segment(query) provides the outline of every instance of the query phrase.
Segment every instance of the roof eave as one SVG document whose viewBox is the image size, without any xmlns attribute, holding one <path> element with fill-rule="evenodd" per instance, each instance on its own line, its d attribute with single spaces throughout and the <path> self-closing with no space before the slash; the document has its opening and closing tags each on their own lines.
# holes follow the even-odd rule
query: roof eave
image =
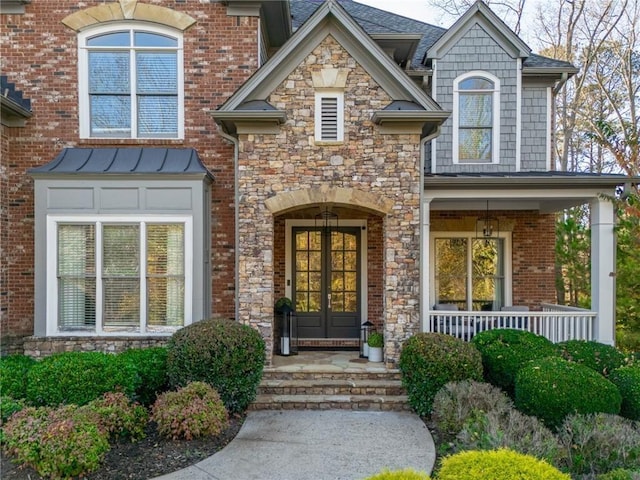
<svg viewBox="0 0 640 480">
<path fill-rule="evenodd" d="M 32 117 L 33 113 L 32 111 L 26 109 L 17 103 L 6 97 L 0 95 L 1 116 L 2 124 L 8 126 L 24 126 L 27 119 Z"/>
<path fill-rule="evenodd" d="M 603 187 L 613 188 L 626 183 L 632 183 L 636 184 L 640 183 L 640 177 L 629 177 L 621 175 L 617 176 L 570 176 L 548 177 L 513 176 L 489 177 L 474 176 L 462 177 L 434 176 L 426 175 L 424 181 L 425 186 L 441 188 L 452 188 L 471 185 L 475 188 L 494 188 L 497 186 L 512 186 L 538 188 Z"/>
<path fill-rule="evenodd" d="M 529 76 L 547 76 L 560 77 L 561 75 L 566 73 L 570 77 L 578 73 L 579 69 L 575 67 L 523 67 L 522 70 L 523 75 Z"/>
</svg>

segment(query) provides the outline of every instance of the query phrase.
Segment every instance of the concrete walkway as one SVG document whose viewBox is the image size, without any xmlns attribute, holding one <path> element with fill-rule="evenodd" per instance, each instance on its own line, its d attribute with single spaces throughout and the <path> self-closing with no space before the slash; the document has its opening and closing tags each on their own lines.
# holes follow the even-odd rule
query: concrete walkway
<svg viewBox="0 0 640 480">
<path fill-rule="evenodd" d="M 385 468 L 394 469 L 411 468 L 421 471 L 431 472 L 435 459 L 435 447 L 429 431 L 417 415 L 405 412 L 373 412 L 330 410 L 281 410 L 250 412 L 238 435 L 221 451 L 191 467 L 157 478 L 164 480 L 361 480 Z"/>
</svg>

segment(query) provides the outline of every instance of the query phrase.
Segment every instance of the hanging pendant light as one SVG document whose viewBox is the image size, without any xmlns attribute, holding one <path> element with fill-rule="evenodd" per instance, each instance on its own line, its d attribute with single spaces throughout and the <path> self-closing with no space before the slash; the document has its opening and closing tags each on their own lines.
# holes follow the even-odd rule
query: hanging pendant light
<svg viewBox="0 0 640 480">
<path fill-rule="evenodd" d="M 500 234 L 500 226 L 499 221 L 497 217 L 491 217 L 489 214 L 489 202 L 487 199 L 486 206 L 486 211 L 485 216 L 476 220 L 476 239 L 483 239 L 487 241 L 493 238 L 498 238 Z"/>
</svg>

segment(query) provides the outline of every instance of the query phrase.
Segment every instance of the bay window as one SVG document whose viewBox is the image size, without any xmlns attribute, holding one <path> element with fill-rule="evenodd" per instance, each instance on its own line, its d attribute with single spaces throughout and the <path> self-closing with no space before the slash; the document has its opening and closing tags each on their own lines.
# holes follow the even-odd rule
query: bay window
<svg viewBox="0 0 640 480">
<path fill-rule="evenodd" d="M 48 236 L 56 240 L 48 246 L 50 266 L 48 282 L 50 294 L 48 306 L 50 330 L 57 333 L 68 332 L 102 334 L 141 334 L 170 333 L 190 322 L 190 307 L 186 299 L 191 298 L 190 265 L 191 218 L 130 218 L 117 220 L 109 218 L 86 219 L 49 217 Z"/>
</svg>

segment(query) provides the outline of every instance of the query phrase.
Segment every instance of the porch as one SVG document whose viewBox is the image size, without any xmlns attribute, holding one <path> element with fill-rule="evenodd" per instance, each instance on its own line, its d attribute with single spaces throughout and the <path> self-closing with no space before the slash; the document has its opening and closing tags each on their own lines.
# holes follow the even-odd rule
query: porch
<svg viewBox="0 0 640 480">
<path fill-rule="evenodd" d="M 426 331 L 449 334 L 469 342 L 477 334 L 486 330 L 505 328 L 528 331 L 545 337 L 555 343 L 571 340 L 579 340 L 598 341 L 596 330 L 597 312 L 573 307 L 544 303 L 539 306 L 541 311 L 483 311 L 429 310 Z"/>
</svg>

